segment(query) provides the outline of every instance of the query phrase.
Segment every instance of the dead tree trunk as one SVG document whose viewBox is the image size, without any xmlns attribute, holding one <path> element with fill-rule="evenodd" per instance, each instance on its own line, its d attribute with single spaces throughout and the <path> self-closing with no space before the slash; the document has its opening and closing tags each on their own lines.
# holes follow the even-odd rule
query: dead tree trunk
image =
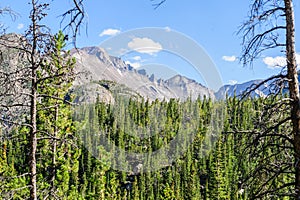
<svg viewBox="0 0 300 200">
<path fill-rule="evenodd" d="M 30 180 L 31 185 L 30 192 L 30 199 L 32 200 L 36 200 L 37 198 L 37 188 L 36 167 L 36 162 L 37 140 L 37 69 L 36 62 L 37 36 L 38 38 L 36 23 L 37 25 L 36 19 L 36 15 L 37 9 L 35 0 L 32 0 L 33 14 L 31 15 L 32 25 L 32 35 L 33 37 L 31 53 L 30 57 L 31 69 L 31 93 L 30 114 L 31 127 L 30 134 L 30 154 L 29 158 L 30 168 L 30 175 L 31 173 Z"/>
<path fill-rule="evenodd" d="M 31 178 L 30 182 L 31 182 L 30 196 L 31 200 L 36 200 L 37 198 L 37 190 L 36 171 L 36 161 L 37 141 L 37 135 L 36 137 L 37 131 L 37 117 L 36 119 L 37 111 L 37 92 L 35 87 L 32 87 L 31 94 L 32 95 L 31 100 L 31 111 L 30 116 L 31 114 L 31 122 L 30 141 L 30 170 Z M 32 73 L 32 75 L 33 77 L 36 75 L 36 71 L 33 66 Z M 36 85 L 36 79 L 34 77 L 32 83 L 33 86 Z"/>
<path fill-rule="evenodd" d="M 292 0 L 285 0 L 286 26 L 286 50 L 287 66 L 288 74 L 287 74 L 289 82 L 289 90 L 291 101 L 291 112 L 293 131 L 294 142 L 295 170 L 295 181 L 296 199 L 300 199 L 300 141 L 300 112 L 299 91 L 299 87 L 297 69 L 296 59 L 295 52 L 295 35 L 294 18 L 294 14 L 293 9 Z"/>
<path fill-rule="evenodd" d="M 27 0 L 31 7 L 29 16 L 30 20 L 29 27 L 23 36 L 11 36 L 12 38 L 8 35 L 0 39 L 0 51 L 4 50 L 8 52 L 12 51 L 15 56 L 14 62 L 11 62 L 14 57 L 10 55 L 6 65 L 1 66 L 0 73 L 0 128 L 4 123 L 6 133 L 10 132 L 6 130 L 20 130 L 21 127 L 26 127 L 26 144 L 28 148 L 28 166 L 29 176 L 28 185 L 17 190 L 21 190 L 30 188 L 29 196 L 25 193 L 26 197 L 32 200 L 36 200 L 44 194 L 37 186 L 38 181 L 37 172 L 37 155 L 41 155 L 39 152 L 38 142 L 42 139 L 54 139 L 53 156 L 53 166 L 57 163 L 55 156 L 58 145 L 54 137 L 59 134 L 56 126 L 54 136 L 50 135 L 50 129 L 43 128 L 38 115 L 42 106 L 41 100 L 45 99 L 49 99 L 53 98 L 51 95 L 41 92 L 41 84 L 47 85 L 43 82 L 49 82 L 56 86 L 55 79 L 61 79 L 61 85 L 67 83 L 64 89 L 73 81 L 74 72 L 72 68 L 73 62 L 69 60 L 61 66 L 67 71 L 56 73 L 64 70 L 55 65 L 52 70 L 48 71 L 42 68 L 46 64 L 54 65 L 55 61 L 53 57 L 57 49 L 53 42 L 53 36 L 48 26 L 42 22 L 49 12 L 49 6 L 52 1 Z M 62 27 L 72 33 L 74 43 L 84 19 L 84 13 L 83 0 L 72 0 L 74 6 L 62 14 Z M 0 9 L 0 14 L 7 14 L 14 18 L 14 14 L 11 10 L 7 8 Z M 55 173 L 51 180 L 52 184 L 52 188 L 55 188 Z M 55 99 L 59 99 L 59 104 L 64 103 L 64 98 L 54 98 Z M 60 56 L 64 53 L 60 52 L 55 56 Z M 57 112 L 55 122 L 59 117 Z M 0 27 L 0 35 L 3 27 Z M 18 198 L 25 198 L 23 195 Z"/>
</svg>

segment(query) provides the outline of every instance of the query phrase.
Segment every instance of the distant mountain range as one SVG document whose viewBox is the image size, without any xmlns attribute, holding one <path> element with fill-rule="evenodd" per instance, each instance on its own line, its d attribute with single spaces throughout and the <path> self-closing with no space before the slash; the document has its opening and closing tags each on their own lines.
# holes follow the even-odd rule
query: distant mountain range
<svg viewBox="0 0 300 200">
<path fill-rule="evenodd" d="M 132 95 L 139 95 L 150 100 L 156 100 L 154 99 L 164 100 L 162 99 L 168 100 L 171 98 L 177 98 L 181 100 L 184 100 L 190 97 L 194 100 L 199 97 L 202 98 L 205 96 L 214 99 L 219 99 L 223 98 L 227 95 L 228 96 L 240 95 L 248 88 L 262 81 L 263 80 L 254 80 L 240 84 L 230 85 L 225 85 L 215 92 L 208 88 L 193 80 L 181 75 L 177 75 L 169 79 L 165 80 L 155 78 L 155 75 L 150 75 L 143 69 L 135 69 L 130 65 L 125 63 L 122 59 L 108 55 L 106 51 L 99 47 L 86 47 L 71 51 L 72 55 L 77 58 L 77 65 L 76 69 L 83 74 L 76 81 L 75 85 L 81 85 L 97 81 L 102 83 L 97 86 L 93 86 L 92 91 L 96 94 L 97 92 L 104 101 L 114 101 L 110 90 L 113 83 L 115 89 L 116 83 L 119 85 L 118 90 L 122 89 L 127 91 L 125 93 Z M 251 96 L 260 97 L 268 96 L 268 84 L 264 84 L 251 93 Z M 110 82 L 105 82 L 104 80 L 108 81 Z"/>
<path fill-rule="evenodd" d="M 86 47 L 71 51 L 72 54 L 77 60 L 76 70 L 82 74 L 76 81 L 74 85 L 83 85 L 91 82 L 100 81 L 102 88 L 98 88 L 96 93 L 100 94 L 105 101 L 112 101 L 111 96 L 109 93 L 109 84 L 116 83 L 127 87 L 127 94 L 129 89 L 150 100 L 158 99 L 159 100 L 174 98 L 184 100 L 190 97 L 194 100 L 199 97 L 202 98 L 205 96 L 210 98 L 215 99 L 214 91 L 196 82 L 196 81 L 180 75 L 177 75 L 167 80 L 156 79 L 154 75 L 148 75 L 146 71 L 142 69 L 138 70 L 125 63 L 122 59 L 108 55 L 102 48 L 96 47 Z M 103 84 L 103 80 L 111 81 Z"/>
<path fill-rule="evenodd" d="M 252 87 L 258 84 L 264 80 L 252 80 L 244 83 L 231 85 L 225 85 L 220 88 L 215 94 L 216 98 L 219 99 L 226 96 L 232 97 L 233 96 L 239 96 L 243 95 L 244 92 L 251 87 Z M 268 95 L 269 93 L 267 89 L 269 85 L 270 84 L 266 83 L 261 86 L 253 91 L 251 94 L 252 97 L 264 97 Z"/>
<path fill-rule="evenodd" d="M 145 69 L 136 69 L 130 65 L 125 63 L 121 58 L 111 56 L 103 49 L 99 47 L 86 47 L 78 49 L 72 49 L 71 53 L 77 60 L 76 65 L 76 69 L 79 74 L 73 85 L 82 93 L 77 97 L 77 101 L 95 101 L 96 98 L 99 98 L 106 102 L 114 102 L 114 97 L 113 93 L 118 93 L 131 96 L 139 97 L 143 97 L 150 100 L 167 100 L 174 98 L 184 100 L 190 97 L 193 101 L 199 97 L 203 98 L 220 99 L 226 95 L 228 96 L 239 95 L 251 85 L 259 83 L 262 80 L 254 80 L 241 84 L 229 85 L 225 85 L 215 92 L 211 89 L 204 86 L 196 81 L 181 75 L 176 75 L 173 77 L 166 80 L 156 78 L 155 75 L 149 75 Z M 265 96 L 268 94 L 266 89 L 269 85 L 265 84 L 253 92 L 252 96 Z M 16 34 L 10 34 L 3 36 L 12 39 L 20 36 Z M 9 59 L 11 63 L 15 59 Z"/>
</svg>

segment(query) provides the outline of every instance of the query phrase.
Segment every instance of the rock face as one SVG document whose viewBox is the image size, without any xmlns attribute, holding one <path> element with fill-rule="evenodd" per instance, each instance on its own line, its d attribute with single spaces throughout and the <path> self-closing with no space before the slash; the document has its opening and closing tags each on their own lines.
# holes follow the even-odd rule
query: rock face
<svg viewBox="0 0 300 200">
<path fill-rule="evenodd" d="M 18 50 L 18 48 L 23 48 L 22 44 L 26 45 L 25 38 L 16 34 L 13 33 L 9 34 L 0 36 L 0 104 L 5 105 L 0 107 L 0 118 L 3 120 L 12 121 L 16 123 L 20 123 L 21 117 L 29 113 L 29 107 L 25 105 L 27 105 L 30 100 L 29 96 L 25 93 L 29 93 L 28 82 L 31 80 L 30 73 L 28 73 L 27 64 L 27 58 L 25 53 Z M 9 122 L 4 122 L 0 128 L 0 133 L 2 128 L 7 128 L 7 130 L 12 127 Z M 23 105 L 25 106 L 15 106 L 17 105 Z"/>
<path fill-rule="evenodd" d="M 105 80 L 112 81 L 125 86 L 134 91 L 145 98 L 152 100 L 158 99 L 159 100 L 168 100 L 171 98 L 177 98 L 181 100 L 184 100 L 190 97 L 194 100 L 199 97 L 202 98 L 205 96 L 215 99 L 213 91 L 196 82 L 181 75 L 177 75 L 167 80 L 156 79 L 154 75 L 149 76 L 145 70 L 137 70 L 125 63 L 122 59 L 108 55 L 102 48 L 96 47 L 86 47 L 80 49 L 71 51 L 72 55 L 77 59 L 77 64 L 76 68 L 81 74 L 74 84 L 77 85 L 81 85 L 93 81 L 98 81 Z"/>
<path fill-rule="evenodd" d="M 103 49 L 99 47 L 84 47 L 84 48 L 71 50 L 71 54 L 77 59 L 76 70 L 80 74 L 74 83 L 74 87 L 79 87 L 79 91 L 81 96 L 76 99 L 77 103 L 94 101 L 98 98 L 103 101 L 113 103 L 114 99 L 111 86 L 117 87 L 117 92 L 125 93 L 126 95 L 141 96 L 150 100 L 167 100 L 174 98 L 184 100 L 190 97 L 194 100 L 198 98 L 209 97 L 213 99 L 222 99 L 226 96 L 239 96 L 250 87 L 262 81 L 263 80 L 253 80 L 245 83 L 232 85 L 224 85 L 215 93 L 210 89 L 196 82 L 196 81 L 180 75 L 177 75 L 167 80 L 157 79 L 154 75 L 147 74 L 146 69 L 134 69 L 131 65 L 127 64 L 120 58 L 111 56 Z M 12 80 L 19 76 L 25 76 L 17 69 L 18 63 L 26 66 L 25 60 L 17 49 L 8 49 L 7 46 L 14 46 L 17 44 L 23 44 L 25 40 L 20 35 L 14 34 L 8 34 L 0 36 L 0 49 L 2 61 L 0 71 L 10 74 L 10 78 L 1 76 L 0 79 L 5 79 Z M 266 97 L 270 92 L 270 83 L 266 83 L 251 93 L 251 97 Z M 4 85 L 15 92 L 23 91 L 27 87 L 24 85 L 16 84 L 11 81 Z M 21 95 L 13 95 L 14 101 L 22 103 L 28 100 Z M 4 100 L 1 94 L 7 90 L 0 87 L 1 102 L 11 101 L 7 96 Z M 286 89 L 283 89 L 284 94 L 288 92 Z M 21 114 L 16 111 L 17 115 Z M 109 81 L 104 83 L 103 81 Z"/>
<path fill-rule="evenodd" d="M 213 98 L 214 100 L 214 95 L 213 91 L 198 83 L 196 81 L 180 75 L 177 75 L 165 81 L 164 84 L 166 85 L 173 90 L 175 95 L 176 94 L 178 98 L 183 99 L 181 98 L 189 96 L 194 100 L 198 98 L 198 97 L 203 98 L 204 96 Z"/>
</svg>

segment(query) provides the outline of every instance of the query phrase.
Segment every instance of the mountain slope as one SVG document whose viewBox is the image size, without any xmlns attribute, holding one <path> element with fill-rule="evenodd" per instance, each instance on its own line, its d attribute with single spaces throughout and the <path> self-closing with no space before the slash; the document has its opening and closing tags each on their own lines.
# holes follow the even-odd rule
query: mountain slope
<svg viewBox="0 0 300 200">
<path fill-rule="evenodd" d="M 160 100 L 173 98 L 177 98 L 181 100 L 184 100 L 190 96 L 193 100 L 199 97 L 202 98 L 205 96 L 215 99 L 213 91 L 203 86 L 195 81 L 179 75 L 177 75 L 167 80 L 156 79 L 154 75 L 148 76 L 145 70 L 137 70 L 125 63 L 122 59 L 108 55 L 102 48 L 96 47 L 86 47 L 80 49 L 71 51 L 73 56 L 77 58 L 77 72 L 84 72 L 76 81 L 75 85 L 81 85 L 93 81 L 107 80 L 116 82 L 125 85 L 132 90 L 137 92 L 142 96 L 151 100 L 159 99 Z"/>
</svg>

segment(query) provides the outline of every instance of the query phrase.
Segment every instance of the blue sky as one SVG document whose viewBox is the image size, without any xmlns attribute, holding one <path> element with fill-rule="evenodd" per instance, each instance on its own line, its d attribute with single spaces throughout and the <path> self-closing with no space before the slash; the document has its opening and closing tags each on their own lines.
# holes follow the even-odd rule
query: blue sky
<svg viewBox="0 0 300 200">
<path fill-rule="evenodd" d="M 233 83 L 241 83 L 249 80 L 265 78 L 280 71 L 271 65 L 282 60 L 281 55 L 279 50 L 266 53 L 254 63 L 253 68 L 249 67 L 243 67 L 236 58 L 241 55 L 241 37 L 236 35 L 238 28 L 245 19 L 249 10 L 250 1 L 240 0 L 231 0 L 227 1 L 221 0 L 204 1 L 194 0 L 183 1 L 175 0 L 167 0 L 162 6 L 155 10 L 151 7 L 152 2 L 149 0 L 133 0 L 127 1 L 121 0 L 99 1 L 92 1 L 86 0 L 85 7 L 89 17 L 86 21 L 88 27 L 86 33 L 83 26 L 80 36 L 77 41 L 78 47 L 89 46 L 97 46 L 117 35 L 134 29 L 146 27 L 158 27 L 167 30 L 175 31 L 185 35 L 193 40 L 202 47 L 214 62 L 219 72 L 224 84 Z M 174 74 L 177 72 L 189 77 L 196 79 L 201 82 L 201 78 L 191 68 L 185 60 L 175 55 L 171 55 L 167 52 L 162 51 L 158 53 L 132 52 L 125 55 L 122 58 L 136 67 L 144 66 L 148 71 L 157 73 L 157 77 L 161 76 L 165 78 Z M 27 26 L 28 20 L 29 7 L 25 0 L 1 0 L 0 7 L 9 6 L 21 15 L 14 21 L 2 17 L 0 20 L 9 26 L 8 32 L 16 32 L 23 33 Z M 70 6 L 70 0 L 54 0 L 51 5 L 47 22 L 54 32 L 59 29 L 60 14 Z M 296 24 L 296 50 L 300 54 L 300 43 L 299 45 L 300 32 L 300 1 L 295 0 L 294 5 Z"/>
</svg>

